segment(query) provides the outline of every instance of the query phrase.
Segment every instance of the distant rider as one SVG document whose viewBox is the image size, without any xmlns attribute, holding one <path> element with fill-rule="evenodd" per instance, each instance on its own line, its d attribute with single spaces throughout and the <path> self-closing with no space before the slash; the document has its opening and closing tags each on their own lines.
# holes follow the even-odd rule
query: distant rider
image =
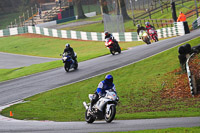
<svg viewBox="0 0 200 133">
<path fill-rule="evenodd" d="M 105 33 L 105 39 L 107 39 L 108 38 L 113 40 L 115 44 L 119 45 L 118 44 L 118 43 L 116 39 L 114 39 L 114 36 L 110 33 L 107 31 L 103 32 Z"/>
<path fill-rule="evenodd" d="M 106 75 L 105 78 L 105 80 L 101 81 L 98 85 L 97 90 L 96 90 L 92 100 L 91 99 L 91 104 L 89 108 L 90 111 L 92 111 L 92 106 L 98 101 L 99 97 L 103 97 L 107 94 L 106 93 L 105 91 L 111 89 L 113 89 L 116 93 L 116 89 L 115 86 L 113 82 L 113 76 L 111 75 Z"/>
<path fill-rule="evenodd" d="M 142 26 L 141 27 L 138 23 L 136 27 L 137 27 L 137 32 L 138 36 L 141 30 L 147 31 L 146 30 L 146 28 Z M 141 40 L 141 37 L 140 38 Z"/>
<path fill-rule="evenodd" d="M 76 56 L 72 47 L 71 48 L 69 43 L 68 42 L 65 46 L 66 48 L 64 50 L 63 54 L 66 53 L 68 54 L 66 55 L 70 55 L 75 62 L 77 62 L 76 58 L 78 57 Z"/>
<path fill-rule="evenodd" d="M 150 24 L 149 22 L 145 22 L 146 29 L 149 36 L 149 30 L 153 28 L 154 30 L 155 28 L 155 27 L 151 25 Z"/>
</svg>

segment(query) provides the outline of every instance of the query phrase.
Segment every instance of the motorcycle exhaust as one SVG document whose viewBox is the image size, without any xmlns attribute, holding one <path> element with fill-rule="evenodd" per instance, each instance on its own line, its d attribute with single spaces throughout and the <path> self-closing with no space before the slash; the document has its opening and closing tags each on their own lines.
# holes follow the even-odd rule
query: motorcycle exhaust
<svg viewBox="0 0 200 133">
<path fill-rule="evenodd" d="M 87 102 L 83 102 L 83 104 L 87 111 L 88 107 L 89 108 L 86 103 Z"/>
</svg>

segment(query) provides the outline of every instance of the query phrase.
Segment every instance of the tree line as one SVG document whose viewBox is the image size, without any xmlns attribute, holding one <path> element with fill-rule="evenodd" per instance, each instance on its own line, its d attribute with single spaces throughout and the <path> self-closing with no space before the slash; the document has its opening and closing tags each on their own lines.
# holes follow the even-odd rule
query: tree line
<svg viewBox="0 0 200 133">
<path fill-rule="evenodd" d="M 22 12 L 28 9 L 32 6 L 36 4 L 50 2 L 56 1 L 54 0 L 0 0 L 0 14 L 3 14 L 15 12 Z"/>
<path fill-rule="evenodd" d="M 125 20 L 127 20 L 131 19 L 128 15 L 125 3 L 125 0 L 115 0 L 116 4 L 117 7 L 119 11 L 118 10 L 118 14 L 121 14 Z M 84 13 L 82 6 L 82 0 L 73 0 L 73 3 L 77 6 L 78 18 L 82 19 L 85 18 L 87 17 L 85 16 Z M 101 10 L 102 14 L 105 13 L 105 14 L 109 14 L 108 6 L 107 1 L 108 0 L 99 0 L 100 6 L 101 6 Z"/>
</svg>

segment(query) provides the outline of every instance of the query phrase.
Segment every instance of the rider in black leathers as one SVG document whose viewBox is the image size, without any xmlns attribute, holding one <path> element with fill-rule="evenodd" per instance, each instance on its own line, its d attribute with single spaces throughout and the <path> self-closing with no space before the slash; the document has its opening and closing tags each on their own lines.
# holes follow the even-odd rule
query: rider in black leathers
<svg viewBox="0 0 200 133">
<path fill-rule="evenodd" d="M 72 47 L 69 46 L 71 45 L 67 43 L 65 46 L 67 47 L 65 48 L 63 54 L 66 53 L 70 55 L 75 62 L 77 62 L 76 58 L 78 57 L 76 56 Z"/>
<path fill-rule="evenodd" d="M 139 35 L 140 30 L 142 30 L 146 31 L 146 28 L 142 26 L 141 27 L 138 23 L 137 25 L 137 34 Z"/>
<path fill-rule="evenodd" d="M 114 36 L 110 33 L 107 31 L 105 31 L 105 39 L 107 39 L 108 38 L 113 40 L 115 44 L 119 45 L 118 44 L 118 42 L 115 38 L 114 40 Z"/>
</svg>

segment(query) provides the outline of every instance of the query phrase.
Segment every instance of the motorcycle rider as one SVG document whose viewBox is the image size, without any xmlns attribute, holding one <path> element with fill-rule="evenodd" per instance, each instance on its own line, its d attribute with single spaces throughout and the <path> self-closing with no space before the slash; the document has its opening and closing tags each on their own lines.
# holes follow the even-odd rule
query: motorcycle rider
<svg viewBox="0 0 200 133">
<path fill-rule="evenodd" d="M 76 56 L 72 47 L 71 48 L 69 43 L 68 42 L 65 46 L 65 48 L 63 54 L 66 53 L 70 55 L 75 62 L 77 62 L 76 58 L 78 57 Z"/>
<path fill-rule="evenodd" d="M 108 39 L 112 39 L 114 42 L 114 43 L 118 45 L 118 42 L 115 38 L 114 40 L 114 36 L 110 33 L 107 31 L 103 32 L 105 33 L 105 39 L 110 38 Z"/>
<path fill-rule="evenodd" d="M 142 26 L 141 26 L 138 24 L 136 25 L 137 29 L 137 33 L 139 36 L 139 32 L 142 30 L 144 30 L 145 32 L 146 28 Z M 139 37 L 140 39 L 142 38 L 140 37 Z"/>
<path fill-rule="evenodd" d="M 115 92 L 116 94 L 116 89 L 114 84 L 113 81 L 113 76 L 111 75 L 106 75 L 104 80 L 99 83 L 94 95 L 92 101 L 91 99 L 91 103 L 89 107 L 89 110 L 91 113 L 93 105 L 98 101 L 99 97 L 103 97 L 107 94 L 106 93 L 105 91 L 111 89 L 113 89 Z"/>
<path fill-rule="evenodd" d="M 155 28 L 155 27 L 151 25 L 150 24 L 149 22 L 145 22 L 146 29 L 149 36 L 149 30 L 153 28 L 154 30 Z"/>
</svg>

